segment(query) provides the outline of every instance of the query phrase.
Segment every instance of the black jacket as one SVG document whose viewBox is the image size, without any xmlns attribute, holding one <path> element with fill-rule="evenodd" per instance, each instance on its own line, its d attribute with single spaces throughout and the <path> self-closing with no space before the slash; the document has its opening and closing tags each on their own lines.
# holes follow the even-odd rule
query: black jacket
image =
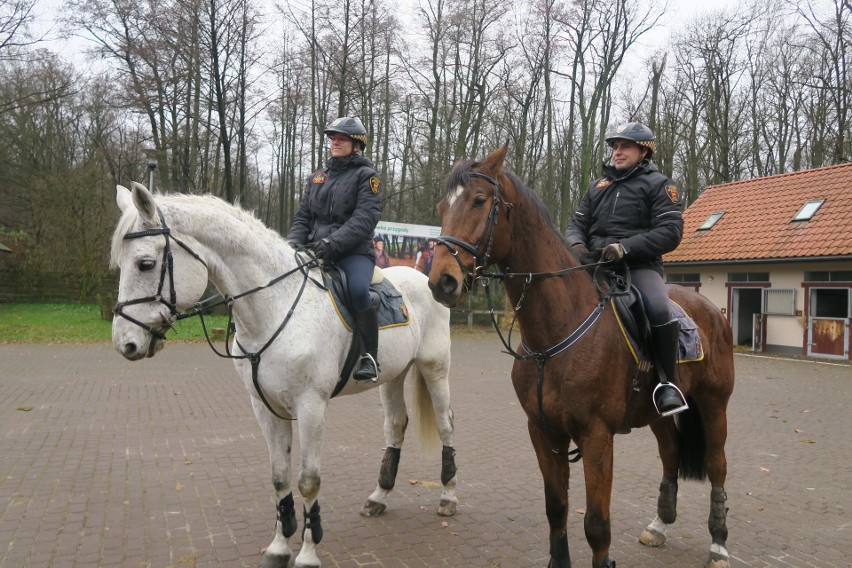
<svg viewBox="0 0 852 568">
<path fill-rule="evenodd" d="M 662 255 L 675 249 L 680 243 L 683 231 L 683 221 L 678 188 L 671 179 L 659 172 L 653 163 L 645 160 L 627 173 L 620 173 L 611 165 L 604 165 L 604 177 L 592 182 L 583 198 L 571 224 L 566 231 L 565 237 L 569 247 L 582 242 L 591 251 L 599 251 L 608 244 L 620 242 L 625 250 L 625 261 L 631 268 L 652 268 L 662 274 Z"/>
<path fill-rule="evenodd" d="M 370 160 L 357 153 L 344 158 L 329 158 L 324 169 L 316 172 L 308 179 L 298 211 L 295 216 L 287 239 L 305 246 L 328 237 L 335 258 L 359 254 L 375 258 L 372 242 L 373 233 L 380 218 L 381 208 L 381 186 L 378 175 Z"/>
</svg>

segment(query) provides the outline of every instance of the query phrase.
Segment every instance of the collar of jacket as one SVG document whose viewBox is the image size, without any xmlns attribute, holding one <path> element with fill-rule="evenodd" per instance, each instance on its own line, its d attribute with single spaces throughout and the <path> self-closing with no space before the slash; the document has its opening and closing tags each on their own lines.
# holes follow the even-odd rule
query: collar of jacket
<svg viewBox="0 0 852 568">
<path fill-rule="evenodd" d="M 645 159 L 629 170 L 617 170 L 612 163 L 604 163 L 602 171 L 605 177 L 613 181 L 622 181 L 642 174 L 659 171 L 655 164 L 651 160 Z"/>
<path fill-rule="evenodd" d="M 332 157 L 327 160 L 326 165 L 329 170 L 342 170 L 355 167 L 366 166 L 372 166 L 371 161 L 359 153 L 353 153 L 348 156 L 342 157 Z"/>
</svg>

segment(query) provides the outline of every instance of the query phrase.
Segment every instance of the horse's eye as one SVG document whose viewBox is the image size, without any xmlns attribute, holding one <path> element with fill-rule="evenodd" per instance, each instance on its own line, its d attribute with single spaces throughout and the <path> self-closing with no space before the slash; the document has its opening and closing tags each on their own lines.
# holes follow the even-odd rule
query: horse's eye
<svg viewBox="0 0 852 568">
<path fill-rule="evenodd" d="M 139 270 L 143 272 L 151 270 L 156 266 L 156 261 L 151 259 L 141 259 L 138 263 Z"/>
<path fill-rule="evenodd" d="M 473 206 L 476 207 L 480 207 L 484 206 L 487 200 L 486 196 L 479 194 L 480 195 L 476 195 L 473 201 Z"/>
</svg>

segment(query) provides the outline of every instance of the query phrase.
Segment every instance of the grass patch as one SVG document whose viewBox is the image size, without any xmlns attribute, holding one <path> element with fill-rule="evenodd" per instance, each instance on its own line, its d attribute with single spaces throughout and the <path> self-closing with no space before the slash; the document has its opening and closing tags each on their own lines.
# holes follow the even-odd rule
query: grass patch
<svg viewBox="0 0 852 568">
<path fill-rule="evenodd" d="M 51 304 L 0 304 L 0 342 L 15 343 L 90 343 L 111 341 L 111 321 L 102 318 L 100 307 L 96 305 Z M 204 341 L 204 335 L 199 318 L 195 317 L 180 321 L 168 334 L 169 340 L 188 341 Z M 227 316 L 205 316 L 208 329 L 217 327 L 224 328 L 227 323 Z"/>
</svg>

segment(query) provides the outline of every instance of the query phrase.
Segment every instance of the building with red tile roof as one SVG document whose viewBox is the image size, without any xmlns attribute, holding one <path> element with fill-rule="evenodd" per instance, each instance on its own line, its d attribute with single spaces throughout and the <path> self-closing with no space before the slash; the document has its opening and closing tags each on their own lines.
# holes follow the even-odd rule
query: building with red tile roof
<svg viewBox="0 0 852 568">
<path fill-rule="evenodd" d="M 708 187 L 684 213 L 684 235 L 680 246 L 664 258 L 668 281 L 695 287 L 725 312 L 732 327 L 736 344 L 747 345 L 758 351 L 776 351 L 814 356 L 850 359 L 851 350 L 849 327 L 852 310 L 852 163 L 730 183 Z"/>
</svg>

